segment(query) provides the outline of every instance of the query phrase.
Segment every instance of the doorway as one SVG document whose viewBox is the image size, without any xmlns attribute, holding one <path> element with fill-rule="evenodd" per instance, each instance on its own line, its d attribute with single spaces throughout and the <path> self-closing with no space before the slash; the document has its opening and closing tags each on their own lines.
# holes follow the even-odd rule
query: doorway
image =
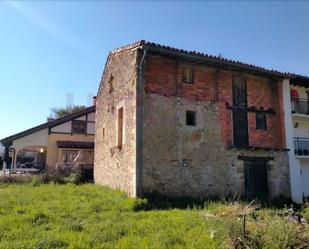
<svg viewBox="0 0 309 249">
<path fill-rule="evenodd" d="M 268 186 L 267 165 L 267 161 L 259 160 L 252 160 L 248 161 L 244 161 L 245 184 L 245 195 L 247 199 L 252 199 L 267 200 L 268 196 Z"/>
</svg>

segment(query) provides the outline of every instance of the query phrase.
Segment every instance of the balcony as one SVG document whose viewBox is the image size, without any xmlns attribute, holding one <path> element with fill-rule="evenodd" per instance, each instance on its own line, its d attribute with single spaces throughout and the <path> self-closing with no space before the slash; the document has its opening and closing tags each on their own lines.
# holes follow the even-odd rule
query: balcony
<svg viewBox="0 0 309 249">
<path fill-rule="evenodd" d="M 309 115 L 309 100 L 307 99 L 296 98 L 292 98 L 291 103 L 292 101 L 292 113 L 294 114 Z"/>
<path fill-rule="evenodd" d="M 308 157 L 309 159 L 309 138 L 307 138 L 295 137 L 294 140 L 295 155 L 298 157 Z"/>
</svg>

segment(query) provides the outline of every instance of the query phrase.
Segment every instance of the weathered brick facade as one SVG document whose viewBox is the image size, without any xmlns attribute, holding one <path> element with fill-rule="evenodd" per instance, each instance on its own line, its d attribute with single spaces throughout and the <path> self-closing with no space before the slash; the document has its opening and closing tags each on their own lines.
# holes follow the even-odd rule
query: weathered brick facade
<svg viewBox="0 0 309 249">
<path fill-rule="evenodd" d="M 181 56 L 167 56 L 149 51 L 144 58 L 141 50 L 130 48 L 116 51 L 109 56 L 99 92 L 97 104 L 95 174 L 95 182 L 120 188 L 132 195 L 156 191 L 166 195 L 203 197 L 212 196 L 241 196 L 245 194 L 245 179 L 244 160 L 238 157 L 261 158 L 270 158 L 267 162 L 267 173 L 269 197 L 274 197 L 280 194 L 288 196 L 290 192 L 287 154 L 285 150 L 284 119 L 282 107 L 282 83 L 280 79 L 263 74 L 251 73 L 247 70 L 237 70 L 193 62 Z M 247 85 L 248 125 L 248 134 L 249 142 L 246 148 L 237 148 L 233 146 L 233 90 L 233 77 L 240 75 L 244 77 Z M 126 144 L 121 151 L 111 153 L 115 139 L 117 116 L 109 111 L 122 101 L 126 102 Z M 267 130 L 256 130 L 256 110 L 273 110 L 266 114 Z M 182 71 L 185 66 L 194 67 L 194 84 L 182 83 Z M 186 111 L 194 111 L 196 115 L 196 126 L 186 126 Z M 113 71 L 114 92 L 109 93 L 109 78 Z M 106 139 L 101 136 L 103 127 L 106 127 Z M 139 121 L 142 128 L 137 129 Z M 141 142 L 137 139 L 138 135 L 142 138 Z M 142 92 L 137 91 L 141 86 Z M 128 132 L 133 133 L 129 138 Z M 138 97 L 142 95 L 142 102 Z M 139 106 L 142 110 L 139 114 Z M 136 118 L 140 114 L 141 119 Z M 143 67 L 139 68 L 140 63 Z"/>
</svg>

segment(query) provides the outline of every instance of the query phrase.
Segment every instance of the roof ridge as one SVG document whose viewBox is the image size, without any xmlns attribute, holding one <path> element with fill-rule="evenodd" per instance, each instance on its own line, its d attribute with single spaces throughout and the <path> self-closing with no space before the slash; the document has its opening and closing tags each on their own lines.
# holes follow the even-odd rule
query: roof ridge
<svg viewBox="0 0 309 249">
<path fill-rule="evenodd" d="M 172 52 L 181 53 L 189 55 L 202 57 L 214 60 L 219 63 L 229 63 L 235 66 L 249 67 L 252 70 L 260 70 L 264 72 L 265 73 L 275 74 L 279 76 L 286 77 L 297 76 L 301 76 L 307 78 L 309 78 L 309 76 L 306 76 L 293 73 L 280 71 L 276 69 L 272 69 L 262 66 L 255 65 L 250 63 L 244 62 L 237 60 L 230 59 L 222 56 L 218 56 L 193 50 L 189 50 L 181 49 L 169 46 L 143 40 L 139 40 L 139 41 L 117 48 L 111 51 L 110 54 L 120 53 L 120 52 L 136 48 L 137 47 L 145 45 L 150 47 L 168 50 Z"/>
<path fill-rule="evenodd" d="M 133 43 L 128 44 L 112 50 L 111 52 L 110 50 L 110 54 L 113 54 L 121 52 L 127 50 L 133 49 L 140 46 L 144 45 L 147 42 L 144 40 L 141 40 L 137 41 Z"/>
</svg>

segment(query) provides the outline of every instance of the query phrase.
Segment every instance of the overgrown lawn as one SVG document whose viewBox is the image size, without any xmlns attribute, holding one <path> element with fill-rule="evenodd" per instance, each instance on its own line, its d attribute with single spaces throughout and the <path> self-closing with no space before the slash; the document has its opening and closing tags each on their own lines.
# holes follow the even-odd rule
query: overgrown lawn
<svg viewBox="0 0 309 249">
<path fill-rule="evenodd" d="M 262 209 L 258 211 L 251 212 L 247 219 L 246 227 L 247 233 L 243 237 L 243 219 L 241 214 L 246 207 L 245 203 L 238 203 L 209 202 L 203 207 L 197 207 L 192 209 L 149 210 L 145 208 L 146 200 L 127 198 L 124 193 L 106 188 L 89 184 L 77 186 L 72 184 L 63 185 L 47 184 L 36 186 L 29 184 L 20 184 L 18 185 L 0 185 L 0 248 L 14 249 L 27 248 L 39 249 L 64 248 L 87 248 L 91 249 L 102 248 L 137 248 L 233 248 L 241 246 L 245 248 L 308 248 L 309 242 L 309 230 L 307 225 L 300 225 L 296 222 L 291 221 L 283 215 L 285 210 L 273 209 Z M 309 209 L 302 212 L 309 219 Z"/>
</svg>

